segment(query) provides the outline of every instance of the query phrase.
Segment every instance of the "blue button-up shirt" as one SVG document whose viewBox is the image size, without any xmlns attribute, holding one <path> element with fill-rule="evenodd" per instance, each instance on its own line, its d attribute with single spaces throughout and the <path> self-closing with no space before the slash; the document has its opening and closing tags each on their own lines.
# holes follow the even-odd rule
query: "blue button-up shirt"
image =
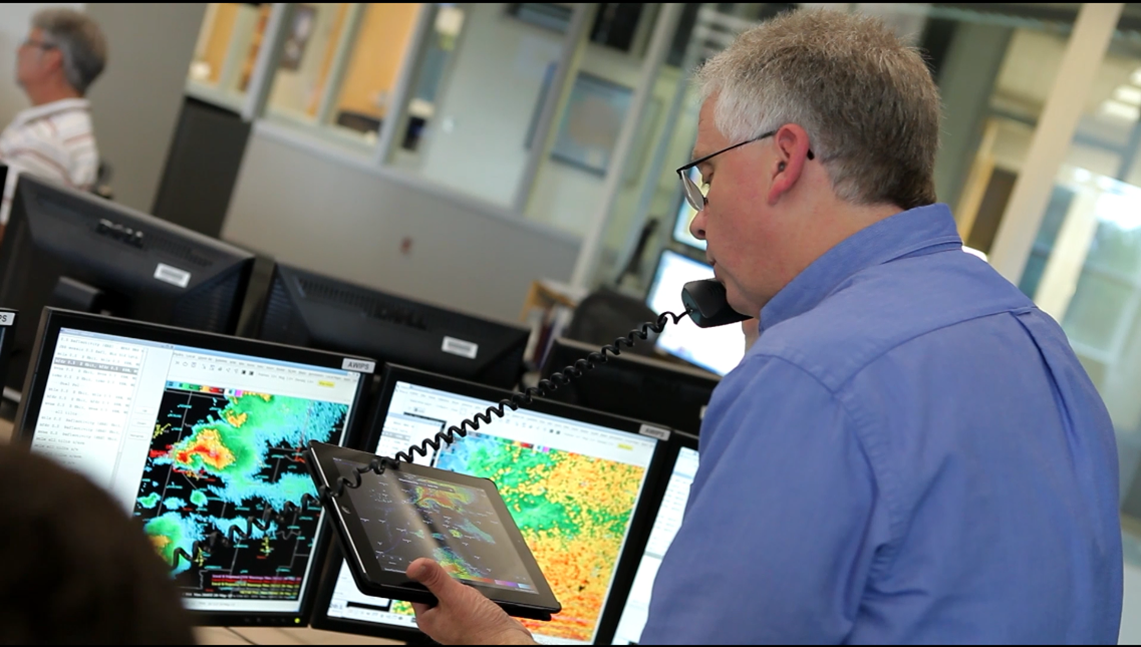
<svg viewBox="0 0 1141 647">
<path fill-rule="evenodd" d="M 643 643 L 898 643 L 903 642 L 1116 643 L 1122 602 L 1122 564 L 1115 437 L 1108 413 L 1058 325 L 981 259 L 963 252 L 952 216 L 944 204 L 905 211 L 864 229 L 823 255 L 776 295 L 760 313 L 761 336 L 743 360 L 715 389 L 701 432 L 699 465 L 684 520 L 657 576 Z"/>
</svg>

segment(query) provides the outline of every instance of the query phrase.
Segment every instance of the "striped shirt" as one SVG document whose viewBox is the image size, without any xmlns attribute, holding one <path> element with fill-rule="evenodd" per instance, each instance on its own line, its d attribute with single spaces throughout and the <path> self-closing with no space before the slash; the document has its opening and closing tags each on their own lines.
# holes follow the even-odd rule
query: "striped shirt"
<svg viewBox="0 0 1141 647">
<path fill-rule="evenodd" d="M 6 224 L 18 173 L 24 172 L 73 187 L 88 189 L 96 182 L 98 157 L 88 99 L 73 98 L 55 101 L 21 111 L 0 134 L 0 160 L 9 165 L 9 172 L 0 206 L 0 224 Z"/>
</svg>

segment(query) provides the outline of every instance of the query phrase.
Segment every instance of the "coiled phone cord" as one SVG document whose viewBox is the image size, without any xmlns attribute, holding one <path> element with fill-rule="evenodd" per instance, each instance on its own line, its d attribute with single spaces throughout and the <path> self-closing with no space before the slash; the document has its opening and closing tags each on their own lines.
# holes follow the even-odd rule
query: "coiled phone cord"
<svg viewBox="0 0 1141 647">
<path fill-rule="evenodd" d="M 194 541 L 190 554 L 178 547 L 173 553 L 173 566 L 177 568 L 180 558 L 192 562 L 204 552 L 209 553 L 219 540 L 228 547 L 243 539 L 249 539 L 255 527 L 265 533 L 274 523 L 279 530 L 275 533 L 284 539 L 298 533 L 294 528 L 302 511 L 310 505 L 319 505 L 343 494 L 346 488 L 361 487 L 363 474 L 370 472 L 380 475 L 389 467 L 395 467 L 401 462 L 413 463 L 416 454 L 426 457 L 430 449 L 434 451 L 450 444 L 485 425 L 505 416 L 507 409 L 515 410 L 532 403 L 535 397 L 545 397 L 559 388 L 579 378 L 587 371 L 609 360 L 608 355 L 619 356 L 623 347 L 634 347 L 636 338 L 646 341 L 651 333 L 661 333 L 668 323 L 676 324 L 691 313 L 692 307 L 680 314 L 664 311 L 656 320 L 644 323 L 609 344 L 554 373 L 548 378 L 540 380 L 537 385 L 515 393 L 456 425 L 450 427 L 392 457 L 374 456 L 367 465 L 355 468 L 351 478 L 339 477 L 332 487 L 319 486 L 317 497 L 307 494 L 302 495 L 300 506 L 287 501 L 279 514 L 267 505 L 259 517 L 247 516 L 245 531 L 233 524 L 225 534 L 217 530 L 212 531 L 202 540 Z"/>
<path fill-rule="evenodd" d="M 661 333 L 668 322 L 675 324 L 690 313 L 688 309 L 681 314 L 664 312 L 654 321 L 644 323 L 609 344 L 554 373 L 548 378 L 540 380 L 537 385 L 515 393 L 460 423 L 440 432 L 392 458 L 377 456 L 364 466 L 356 468 L 352 479 L 339 476 L 332 488 L 322 486 L 317 489 L 321 500 L 342 495 L 345 488 L 356 488 L 361 486 L 361 476 L 369 471 L 381 475 L 387 466 L 397 465 L 400 461 L 412 463 L 416 454 L 426 457 L 430 449 L 435 451 L 480 428 L 481 424 L 490 424 L 493 420 L 492 416 L 503 418 L 508 408 L 514 411 L 525 405 L 531 404 L 535 396 L 545 397 L 560 387 L 577 379 L 600 363 L 608 361 L 608 355 L 619 356 L 623 346 L 630 347 L 635 345 L 635 338 L 647 340 L 650 332 Z"/>
</svg>

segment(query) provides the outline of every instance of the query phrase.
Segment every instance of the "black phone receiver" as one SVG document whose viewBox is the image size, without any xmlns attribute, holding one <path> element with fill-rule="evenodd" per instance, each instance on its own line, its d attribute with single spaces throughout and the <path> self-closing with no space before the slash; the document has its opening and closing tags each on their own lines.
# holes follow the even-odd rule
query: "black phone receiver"
<svg viewBox="0 0 1141 647">
<path fill-rule="evenodd" d="M 734 311 L 727 301 L 725 287 L 715 279 L 707 279 L 686 283 L 682 291 L 682 302 L 689 311 L 689 316 L 698 327 L 705 328 L 720 326 L 740 322 L 754 317 Z"/>
</svg>

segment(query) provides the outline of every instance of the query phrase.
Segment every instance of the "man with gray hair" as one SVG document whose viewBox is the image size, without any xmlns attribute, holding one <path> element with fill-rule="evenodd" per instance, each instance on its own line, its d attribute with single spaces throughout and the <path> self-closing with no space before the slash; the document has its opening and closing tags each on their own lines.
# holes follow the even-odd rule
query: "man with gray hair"
<svg viewBox="0 0 1141 647">
<path fill-rule="evenodd" d="M 21 111 L 0 135 L 0 159 L 10 167 L 0 211 L 0 225 L 6 224 L 17 173 L 28 173 L 74 187 L 88 189 L 95 183 L 99 163 L 88 100 L 84 98 L 88 88 L 104 69 L 108 49 L 100 29 L 89 17 L 78 11 L 62 8 L 48 8 L 35 13 L 29 37 L 18 47 L 16 78 L 32 104 L 31 108 Z"/>
<path fill-rule="evenodd" d="M 938 140 L 940 104 L 937 89 L 921 56 L 873 19 L 829 11 L 789 12 L 745 33 L 697 74 L 703 100 L 692 162 L 678 169 L 687 199 L 698 212 L 690 231 L 700 239 L 734 310 L 759 317 L 758 337 L 744 359 L 716 388 L 701 428 L 700 460 L 683 521 L 658 570 L 641 643 L 1116 643 L 1123 586 L 1115 435 L 1107 410 L 1055 321 L 981 259 L 964 252 L 951 211 L 935 199 L 932 175 Z M 438 642 L 530 643 L 528 629 L 427 558 L 410 563 L 406 574 L 436 594 L 437 606 L 415 605 L 419 627 Z"/>
</svg>

